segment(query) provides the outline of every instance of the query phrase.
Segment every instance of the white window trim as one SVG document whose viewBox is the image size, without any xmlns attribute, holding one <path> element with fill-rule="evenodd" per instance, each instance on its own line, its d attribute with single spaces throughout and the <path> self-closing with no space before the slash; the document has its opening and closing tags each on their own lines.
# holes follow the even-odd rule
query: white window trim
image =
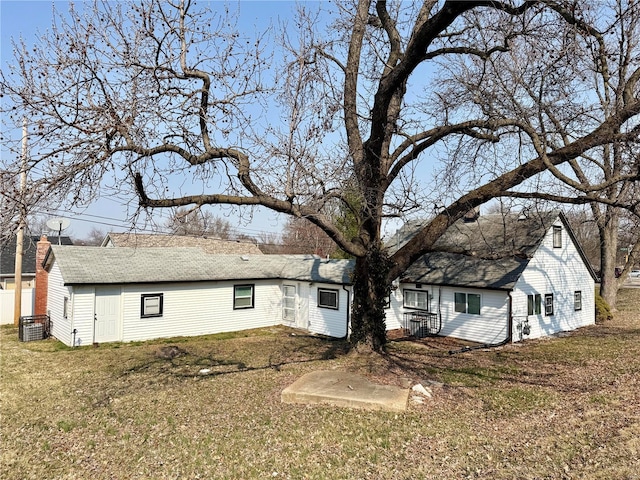
<svg viewBox="0 0 640 480">
<path fill-rule="evenodd" d="M 458 313 L 462 313 L 472 315 L 481 315 L 482 311 L 482 295 L 478 293 L 458 292 L 454 292 L 454 312 Z M 469 295 L 477 296 L 479 301 L 479 309 L 478 313 L 473 312 L 469 312 Z M 456 309 L 457 304 L 455 300 L 456 295 L 465 295 L 465 311 L 460 311 Z"/>
<path fill-rule="evenodd" d="M 429 311 L 429 292 L 425 290 L 407 289 L 403 289 L 403 307 L 405 308 L 425 311 Z M 415 301 L 411 304 L 407 302 L 407 294 L 414 294 L 417 301 L 418 294 L 424 294 L 425 297 L 424 302 L 424 307 L 419 306 L 421 302 Z"/>
</svg>

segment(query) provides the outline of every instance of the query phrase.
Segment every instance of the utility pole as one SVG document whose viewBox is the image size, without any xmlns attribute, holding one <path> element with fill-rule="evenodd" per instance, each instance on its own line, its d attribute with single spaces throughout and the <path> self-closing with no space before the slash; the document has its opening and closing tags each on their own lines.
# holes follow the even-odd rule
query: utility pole
<svg viewBox="0 0 640 480">
<path fill-rule="evenodd" d="M 22 271 L 24 232 L 26 225 L 26 209 L 25 200 L 27 173 L 27 121 L 25 117 L 23 121 L 22 148 L 22 157 L 20 177 L 19 222 L 16 240 L 15 267 L 15 286 L 14 309 L 14 325 L 18 327 L 21 314 L 22 294 Z"/>
</svg>

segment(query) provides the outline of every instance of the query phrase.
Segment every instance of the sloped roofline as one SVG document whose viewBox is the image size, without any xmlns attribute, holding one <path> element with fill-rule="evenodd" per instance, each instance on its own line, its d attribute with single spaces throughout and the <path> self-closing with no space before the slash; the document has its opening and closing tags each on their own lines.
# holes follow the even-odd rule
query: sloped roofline
<svg viewBox="0 0 640 480">
<path fill-rule="evenodd" d="M 43 265 L 48 271 L 56 260 L 59 264 L 65 285 L 131 284 L 174 283 L 221 281 L 286 280 L 341 284 L 346 285 L 351 284 L 351 272 L 354 262 L 345 260 L 327 260 L 315 255 L 268 255 L 210 254 L 204 253 L 197 247 L 122 247 L 104 250 L 99 247 L 65 247 L 52 246 L 47 253 Z"/>
<path fill-rule="evenodd" d="M 567 232 L 582 261 L 592 278 L 596 280 L 595 274 L 564 213 L 559 210 L 551 210 L 544 213 L 540 218 L 540 229 L 537 235 L 531 237 L 532 243 L 522 245 L 521 255 L 513 255 L 490 257 L 475 256 L 471 245 L 463 244 L 457 244 L 455 231 L 450 232 L 453 236 L 443 237 L 444 244 L 440 245 L 443 249 L 436 249 L 423 255 L 406 270 L 400 277 L 400 281 L 404 283 L 421 283 L 445 286 L 452 286 L 496 290 L 511 291 L 553 225 L 559 220 Z M 489 276 L 464 275 L 470 269 L 486 269 L 485 273 L 491 271 Z M 512 221 L 519 222 L 518 214 L 510 214 Z M 456 226 L 457 222 L 448 228 Z"/>
<path fill-rule="evenodd" d="M 565 214 L 561 211 L 559 211 L 558 216 L 562 222 L 581 258 L 589 273 L 594 281 L 597 281 L 597 276 L 580 243 L 574 233 L 571 227 Z"/>
</svg>

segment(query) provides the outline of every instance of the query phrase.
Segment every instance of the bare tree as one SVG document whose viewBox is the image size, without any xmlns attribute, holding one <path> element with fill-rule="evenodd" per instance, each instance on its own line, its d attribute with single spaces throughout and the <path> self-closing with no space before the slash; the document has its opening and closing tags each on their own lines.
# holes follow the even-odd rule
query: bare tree
<svg viewBox="0 0 640 480">
<path fill-rule="evenodd" d="M 74 245 L 93 246 L 100 246 L 105 238 L 106 234 L 104 231 L 96 227 L 92 227 L 89 231 L 84 238 L 74 239 Z"/>
<path fill-rule="evenodd" d="M 614 0 L 586 6 L 579 11 L 561 3 L 549 5 L 566 21 L 556 26 L 557 36 L 536 36 L 536 40 L 511 51 L 520 57 L 505 62 L 497 55 L 481 66 L 498 88 L 486 89 L 488 82 L 484 83 L 483 93 L 491 92 L 476 101 L 485 111 L 495 110 L 497 105 L 514 116 L 520 115 L 531 131 L 543 131 L 537 150 L 548 148 L 547 144 L 565 146 L 575 142 L 577 134 L 590 132 L 598 121 L 611 119 L 637 98 L 639 72 L 637 59 L 640 39 L 640 3 L 634 0 Z M 576 204 L 589 204 L 600 247 L 601 295 L 614 308 L 617 292 L 623 280 L 614 278 L 621 210 L 625 208 L 640 215 L 640 198 L 635 190 L 640 170 L 638 146 L 637 123 L 621 123 L 613 131 L 611 141 L 571 159 L 567 165 L 548 165 L 548 175 L 542 177 L 536 190 L 525 192 L 513 190 L 508 195 Z M 529 60 L 552 51 L 548 60 L 542 63 Z M 477 86 L 473 84 L 473 96 Z"/>
<path fill-rule="evenodd" d="M 596 95 L 575 89 L 583 85 L 567 72 L 574 67 L 579 44 L 592 40 L 601 25 L 593 25 L 590 10 L 609 9 L 607 5 L 559 1 L 447 1 L 401 2 L 346 0 L 330 11 L 312 13 L 302 8 L 279 49 L 269 36 L 238 33 L 231 13 L 196 12 L 191 1 L 164 2 L 149 0 L 139 4 L 99 3 L 82 15 L 72 10 L 69 20 L 62 18 L 31 52 L 17 45 L 14 71 L 2 73 L 0 85 L 14 112 L 6 117 L 17 122 L 26 112 L 32 121 L 32 135 L 39 138 L 30 164 L 43 170 L 42 189 L 53 188 L 77 202 L 95 195 L 92 187 L 112 171 L 118 187 L 135 189 L 142 209 L 226 204 L 244 207 L 255 205 L 307 220 L 323 230 L 343 250 L 356 258 L 351 340 L 355 346 L 379 351 L 386 341 L 384 307 L 391 281 L 434 244 L 452 223 L 477 206 L 499 196 L 538 194 L 536 178 L 552 169 L 571 179 L 571 162 L 592 156 L 606 146 L 638 141 L 639 104 L 637 62 L 624 75 L 624 94 L 605 108 Z M 410 214 L 427 205 L 438 206 L 420 233 L 390 257 L 383 246 L 381 227 L 386 217 Z M 346 234 L 330 214 L 337 202 L 354 216 L 357 234 Z M 638 171 L 625 170 L 597 185 L 601 189 L 618 181 L 638 181 Z M 577 202 L 595 201 L 594 186 L 576 193 Z M 179 188 L 169 181 L 175 177 L 186 180 Z M 434 170 L 444 177 L 426 178 Z"/>
<path fill-rule="evenodd" d="M 180 235 L 205 236 L 210 236 L 222 239 L 228 239 L 235 238 L 234 230 L 229 221 L 214 215 L 209 211 L 198 209 L 177 208 L 173 213 L 170 219 L 167 221 L 166 226 L 173 234 Z"/>
<path fill-rule="evenodd" d="M 337 249 L 336 245 L 330 237 L 319 227 L 301 218 L 291 217 L 286 224 L 282 237 L 282 244 L 287 253 L 292 253 L 301 254 L 303 253 L 319 255 L 323 257 L 328 257 Z"/>
</svg>

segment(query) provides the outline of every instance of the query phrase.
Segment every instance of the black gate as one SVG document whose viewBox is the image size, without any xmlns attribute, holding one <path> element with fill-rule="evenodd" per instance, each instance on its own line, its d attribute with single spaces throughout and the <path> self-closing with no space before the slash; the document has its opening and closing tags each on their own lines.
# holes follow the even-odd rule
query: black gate
<svg viewBox="0 0 640 480">
<path fill-rule="evenodd" d="M 19 319 L 19 340 L 23 342 L 41 340 L 50 336 L 50 319 L 48 315 L 33 315 L 31 316 L 21 316 Z"/>
<path fill-rule="evenodd" d="M 404 328 L 408 331 L 410 335 L 417 338 L 421 338 L 438 335 L 441 329 L 441 320 L 437 314 L 426 312 L 405 312 L 403 316 L 404 324 Z"/>
</svg>

